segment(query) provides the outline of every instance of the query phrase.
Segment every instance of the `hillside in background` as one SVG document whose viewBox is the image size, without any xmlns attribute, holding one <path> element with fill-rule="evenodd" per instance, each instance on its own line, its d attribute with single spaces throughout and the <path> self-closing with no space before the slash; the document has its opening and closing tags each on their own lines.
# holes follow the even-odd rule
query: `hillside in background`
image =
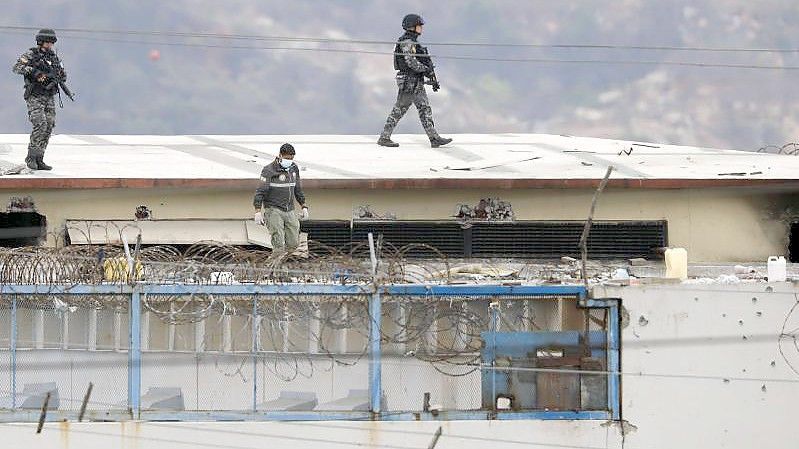
<svg viewBox="0 0 799 449">
<path fill-rule="evenodd" d="M 792 53 L 748 53 L 518 48 L 484 48 L 430 45 L 432 54 L 500 58 L 646 60 L 649 65 L 509 62 L 438 59 L 437 66 L 443 90 L 429 94 L 441 133 L 541 132 L 744 149 L 795 141 L 799 132 L 797 97 L 798 70 L 765 70 L 671 66 L 662 62 L 673 61 L 799 66 L 799 55 Z M 396 94 L 390 55 L 230 48 L 252 46 L 288 46 L 391 52 L 391 45 L 350 45 L 61 33 L 58 47 L 79 100 L 60 111 L 56 133 L 231 134 L 336 133 L 378 134 Z M 669 1 L 617 0 L 556 2 L 540 1 L 312 1 L 132 1 L 46 0 L 35 2 L 4 1 L 2 25 L 52 26 L 57 29 L 71 28 L 222 33 L 226 34 L 394 40 L 401 32 L 399 22 L 406 12 L 420 12 L 428 22 L 422 41 L 559 44 L 594 44 L 763 48 L 799 48 L 794 25 L 799 20 L 799 3 L 722 0 Z M 33 32 L 5 33 L 0 34 L 0 53 L 8 69 L 0 79 L 0 132 L 29 132 L 20 79 L 9 71 L 16 57 L 33 43 Z M 397 132 L 422 132 L 413 109 Z M 157 61 L 148 57 L 153 49 L 161 54 Z M 176 42 L 203 46 L 177 46 Z"/>
</svg>

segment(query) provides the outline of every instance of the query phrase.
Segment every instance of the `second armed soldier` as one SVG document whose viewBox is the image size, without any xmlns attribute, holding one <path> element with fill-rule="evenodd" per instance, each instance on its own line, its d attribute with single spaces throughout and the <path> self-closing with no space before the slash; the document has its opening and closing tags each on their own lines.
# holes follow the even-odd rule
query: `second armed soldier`
<svg viewBox="0 0 799 449">
<path fill-rule="evenodd" d="M 406 32 L 399 39 L 394 50 L 394 67 L 398 72 L 396 78 L 399 90 L 396 102 L 388 117 L 383 130 L 377 143 L 382 146 L 391 147 L 399 147 L 398 143 L 392 141 L 391 136 L 400 119 L 404 116 L 412 103 L 416 106 L 423 127 L 433 148 L 450 143 L 453 139 L 441 137 L 437 132 L 434 125 L 431 108 L 425 89 L 425 77 L 435 79 L 434 68 L 426 49 L 416 41 L 421 34 L 424 23 L 422 17 L 416 14 L 408 14 L 403 18 L 402 25 Z M 433 89 L 438 90 L 436 84 Z"/>
<path fill-rule="evenodd" d="M 57 40 L 54 30 L 50 29 L 42 29 L 37 33 L 36 38 L 37 47 L 31 48 L 18 58 L 12 69 L 15 74 L 23 75 L 25 82 L 25 88 L 24 99 L 26 100 L 29 119 L 33 125 L 25 163 L 31 170 L 49 170 L 53 168 L 46 164 L 43 159 L 55 122 L 56 113 L 54 97 L 59 91 L 59 83 L 63 84 L 66 79 L 66 74 L 62 65 L 52 46 Z"/>
</svg>

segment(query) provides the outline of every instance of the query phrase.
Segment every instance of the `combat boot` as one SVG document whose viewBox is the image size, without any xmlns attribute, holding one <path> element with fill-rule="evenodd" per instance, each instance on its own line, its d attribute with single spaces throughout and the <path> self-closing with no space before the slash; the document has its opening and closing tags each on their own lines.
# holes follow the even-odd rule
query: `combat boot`
<svg viewBox="0 0 799 449">
<path fill-rule="evenodd" d="M 432 149 L 433 148 L 437 148 L 441 146 L 446 145 L 452 142 L 452 138 L 444 138 L 440 136 L 438 136 L 431 139 L 430 140 Z"/>
<path fill-rule="evenodd" d="M 377 142 L 378 145 L 386 147 L 399 147 L 399 143 L 393 142 L 390 138 L 384 137 L 380 137 L 378 141 Z"/>
<path fill-rule="evenodd" d="M 47 165 L 43 160 L 43 156 L 38 156 L 35 161 L 37 165 L 39 170 L 52 170 L 52 166 Z"/>
<path fill-rule="evenodd" d="M 25 158 L 25 162 L 28 168 L 34 170 L 38 170 L 39 168 L 38 164 L 35 158 L 30 156 L 29 156 Z"/>
</svg>

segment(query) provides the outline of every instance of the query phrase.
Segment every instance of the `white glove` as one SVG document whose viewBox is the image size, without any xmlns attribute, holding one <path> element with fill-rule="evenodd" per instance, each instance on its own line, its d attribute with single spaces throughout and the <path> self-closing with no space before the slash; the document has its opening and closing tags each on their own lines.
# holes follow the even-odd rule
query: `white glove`
<svg viewBox="0 0 799 449">
<path fill-rule="evenodd" d="M 254 219 L 255 223 L 260 225 L 264 225 L 264 219 L 262 211 L 257 211 L 254 215 Z"/>
<path fill-rule="evenodd" d="M 301 210 L 300 217 L 301 220 L 307 220 L 309 217 L 309 209 L 307 206 L 303 206 Z"/>
</svg>

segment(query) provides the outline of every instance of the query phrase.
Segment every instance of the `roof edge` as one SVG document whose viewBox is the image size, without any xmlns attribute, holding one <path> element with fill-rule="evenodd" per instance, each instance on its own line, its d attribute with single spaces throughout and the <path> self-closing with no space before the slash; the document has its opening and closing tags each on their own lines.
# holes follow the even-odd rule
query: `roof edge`
<svg viewBox="0 0 799 449">
<path fill-rule="evenodd" d="M 472 178 L 460 179 L 439 178 L 429 179 L 389 178 L 385 179 L 313 179 L 302 181 L 305 189 L 355 189 L 382 190 L 403 189 L 407 190 L 480 188 L 501 189 L 526 189 L 545 188 L 568 189 L 588 189 L 597 187 L 602 179 L 476 179 Z M 251 189 L 255 189 L 260 182 L 256 179 L 226 179 L 142 178 L 17 178 L 9 176 L 0 178 L 0 190 L 86 189 L 129 188 L 136 189 L 169 188 Z M 783 187 L 799 189 L 799 179 L 654 179 L 618 178 L 609 180 L 608 187 L 639 189 L 674 189 L 724 187 Z"/>
</svg>

